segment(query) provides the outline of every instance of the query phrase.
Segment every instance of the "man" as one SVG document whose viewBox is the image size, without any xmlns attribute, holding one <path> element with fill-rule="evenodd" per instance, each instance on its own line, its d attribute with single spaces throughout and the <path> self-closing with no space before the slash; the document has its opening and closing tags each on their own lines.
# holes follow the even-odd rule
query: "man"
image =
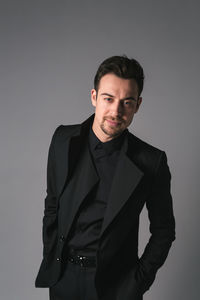
<svg viewBox="0 0 200 300">
<path fill-rule="evenodd" d="M 43 222 L 43 260 L 36 281 L 36 287 L 50 287 L 50 300 L 141 300 L 154 281 L 157 270 L 163 265 L 175 236 L 175 226 L 170 189 L 170 174 L 165 153 L 142 141 L 128 131 L 127 127 L 130 125 L 142 102 L 141 94 L 143 87 L 144 74 L 142 68 L 138 62 L 125 56 L 114 56 L 107 59 L 99 66 L 91 93 L 92 104 L 95 108 L 95 114 L 91 116 L 82 124 L 58 127 L 53 136 L 49 151 L 47 171 L 47 194 Z M 138 239 L 139 217 L 145 203 L 150 221 L 150 238 L 141 257 L 138 257 Z"/>
</svg>

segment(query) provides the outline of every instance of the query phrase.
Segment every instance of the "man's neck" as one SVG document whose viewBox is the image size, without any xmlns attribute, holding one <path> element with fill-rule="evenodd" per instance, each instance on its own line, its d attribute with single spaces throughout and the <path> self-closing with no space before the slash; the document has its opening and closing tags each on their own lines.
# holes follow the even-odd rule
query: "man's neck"
<svg viewBox="0 0 200 300">
<path fill-rule="evenodd" d="M 104 143 L 112 140 L 113 139 L 114 139 L 120 136 L 121 134 L 114 136 L 110 136 L 104 133 L 102 130 L 100 133 L 98 129 L 97 131 L 94 125 L 94 124 L 93 122 L 92 129 L 94 133 L 101 142 Z"/>
</svg>

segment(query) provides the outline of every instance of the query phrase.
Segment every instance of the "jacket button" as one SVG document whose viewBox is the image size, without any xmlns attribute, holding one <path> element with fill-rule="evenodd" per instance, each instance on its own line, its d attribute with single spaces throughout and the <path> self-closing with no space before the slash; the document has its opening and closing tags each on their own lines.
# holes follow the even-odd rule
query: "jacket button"
<svg viewBox="0 0 200 300">
<path fill-rule="evenodd" d="M 66 239 L 65 238 L 62 234 L 59 239 L 61 243 L 62 242 Z"/>
<path fill-rule="evenodd" d="M 57 257 L 56 260 L 58 262 L 62 261 L 61 260 L 61 258 Z"/>
</svg>

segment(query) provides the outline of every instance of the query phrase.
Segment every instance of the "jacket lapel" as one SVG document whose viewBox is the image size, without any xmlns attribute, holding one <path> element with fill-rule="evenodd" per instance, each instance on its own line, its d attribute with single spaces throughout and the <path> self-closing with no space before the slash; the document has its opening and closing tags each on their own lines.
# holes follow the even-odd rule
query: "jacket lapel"
<svg viewBox="0 0 200 300">
<path fill-rule="evenodd" d="M 74 129 L 69 128 L 69 132 L 65 129 L 66 131 L 62 134 L 64 134 L 64 138 L 61 142 L 63 143 L 56 149 L 58 158 L 56 162 L 57 166 L 58 174 L 57 186 L 58 194 L 58 198 L 60 198 L 72 173 L 80 155 L 83 148 L 83 144 L 85 141 L 85 139 L 89 129 L 89 127 L 94 117 L 94 114 L 91 116 L 85 121 L 81 124 L 74 126 Z M 70 133 L 70 138 L 69 136 Z"/>
<path fill-rule="evenodd" d="M 89 151 L 89 147 L 87 141 L 87 137 L 89 130 L 89 125 L 93 116 L 84 122 L 77 132 L 71 138 L 69 143 L 68 139 L 68 152 L 66 152 L 64 160 L 62 160 L 65 150 L 61 159 L 62 162 L 65 162 L 68 167 L 67 170 L 63 170 L 62 174 L 63 179 L 62 184 L 62 191 L 60 197 L 60 205 L 61 209 L 59 210 L 62 232 L 67 236 L 71 227 L 73 221 L 77 213 L 80 206 L 87 195 L 97 183 L 99 180 L 99 178 L 96 171 Z"/>
<path fill-rule="evenodd" d="M 127 154 L 126 150 L 128 147 L 128 139 L 125 139 L 125 147 L 122 149 L 116 169 L 114 177 L 112 183 L 107 206 L 102 227 L 101 236 L 109 225 L 125 204 L 131 195 L 134 191 L 143 176 L 143 172 L 138 168 Z M 130 153 L 130 147 L 129 150 Z"/>
<path fill-rule="evenodd" d="M 77 166 L 74 171 L 73 175 L 69 181 L 60 199 L 60 218 L 62 231 L 66 237 L 67 236 L 72 225 L 74 219 L 82 203 L 88 194 L 97 183 L 98 183 L 99 179 L 95 169 L 89 152 L 88 145 L 86 144 L 83 150 L 82 154 L 79 158 Z"/>
</svg>

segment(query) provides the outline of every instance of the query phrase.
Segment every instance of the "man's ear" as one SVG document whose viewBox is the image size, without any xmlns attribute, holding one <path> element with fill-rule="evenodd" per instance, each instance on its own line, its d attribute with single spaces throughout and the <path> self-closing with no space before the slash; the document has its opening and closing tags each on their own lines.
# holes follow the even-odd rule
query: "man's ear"
<svg viewBox="0 0 200 300">
<path fill-rule="evenodd" d="M 91 101 L 93 106 L 96 107 L 97 95 L 97 93 L 95 89 L 92 89 L 91 92 Z"/>
<path fill-rule="evenodd" d="M 139 109 L 139 108 L 142 102 L 142 97 L 139 97 L 137 101 L 137 104 L 135 114 Z"/>
</svg>

